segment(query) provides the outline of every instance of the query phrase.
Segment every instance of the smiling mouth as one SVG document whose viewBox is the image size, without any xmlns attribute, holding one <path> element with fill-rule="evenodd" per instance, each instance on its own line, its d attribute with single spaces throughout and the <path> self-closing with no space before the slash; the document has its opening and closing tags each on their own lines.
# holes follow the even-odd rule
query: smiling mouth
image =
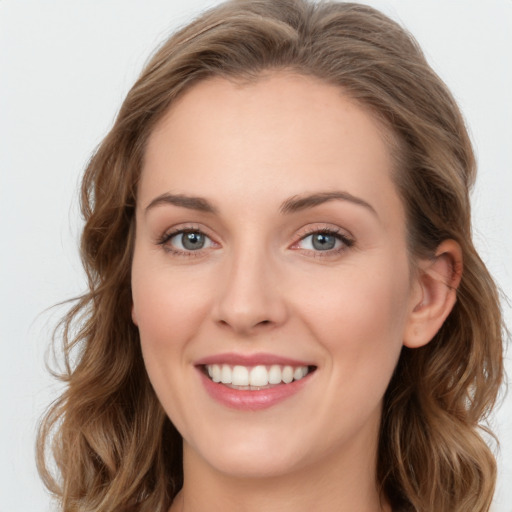
<svg viewBox="0 0 512 512">
<path fill-rule="evenodd" d="M 222 364 L 201 365 L 203 373 L 212 381 L 233 389 L 253 391 L 267 389 L 285 384 L 289 384 L 302 379 L 315 370 L 316 366 L 302 366 L 280 365 L 275 364 L 269 366 L 263 365 L 249 366 Z"/>
</svg>

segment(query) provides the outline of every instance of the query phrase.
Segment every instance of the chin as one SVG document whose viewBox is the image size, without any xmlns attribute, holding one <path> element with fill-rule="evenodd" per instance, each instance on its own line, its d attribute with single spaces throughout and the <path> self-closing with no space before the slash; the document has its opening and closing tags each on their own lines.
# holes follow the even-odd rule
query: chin
<svg viewBox="0 0 512 512">
<path fill-rule="evenodd" d="M 216 459 L 211 465 L 216 471 L 232 478 L 251 479 L 256 479 L 275 478 L 282 477 L 300 470 L 302 465 L 297 461 L 285 456 L 276 456 L 270 453 L 257 457 L 251 459 L 247 457 L 243 459 L 239 456 L 232 457 L 223 455 L 220 459 Z"/>
<path fill-rule="evenodd" d="M 210 443 L 203 449 L 199 446 L 193 447 L 185 445 L 185 450 L 189 450 L 202 457 L 212 469 L 227 476 L 242 478 L 274 478 L 295 472 L 305 465 L 306 454 L 301 453 L 296 446 L 286 446 L 276 440 L 267 443 L 262 438 L 246 437 L 245 440 L 236 442 L 218 439 L 214 444 Z"/>
</svg>

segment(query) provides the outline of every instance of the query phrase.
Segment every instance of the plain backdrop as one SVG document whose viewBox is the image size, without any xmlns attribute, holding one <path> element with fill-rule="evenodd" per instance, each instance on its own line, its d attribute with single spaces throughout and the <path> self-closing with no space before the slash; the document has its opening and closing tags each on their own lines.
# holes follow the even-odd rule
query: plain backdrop
<svg viewBox="0 0 512 512">
<path fill-rule="evenodd" d="M 35 432 L 38 417 L 60 389 L 45 369 L 44 362 L 52 328 L 64 309 L 45 310 L 57 302 L 78 295 L 85 288 L 77 248 L 81 222 L 78 210 L 77 192 L 80 176 L 89 156 L 110 127 L 123 98 L 156 44 L 205 8 L 219 2 L 193 0 L 0 0 L 0 441 L 0 512 L 51 511 L 51 501 L 39 480 L 34 463 Z M 512 297 L 512 209 L 510 201 L 512 181 L 512 0 L 384 0 L 368 2 L 404 24 L 417 37 L 430 62 L 454 93 L 466 117 L 479 161 L 479 177 L 473 195 L 475 239 L 482 256 L 505 293 Z M 494 512 L 512 512 L 512 398 L 508 395 L 492 419 L 501 441 L 500 474 Z M 504 303 L 507 324 L 511 327 L 511 308 Z M 512 370 L 509 353 L 507 369 Z"/>
</svg>

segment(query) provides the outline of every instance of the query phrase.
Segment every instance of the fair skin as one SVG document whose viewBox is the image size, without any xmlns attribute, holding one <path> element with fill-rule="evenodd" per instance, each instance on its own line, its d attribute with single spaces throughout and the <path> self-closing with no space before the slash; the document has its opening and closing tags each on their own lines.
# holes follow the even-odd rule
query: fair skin
<svg viewBox="0 0 512 512">
<path fill-rule="evenodd" d="M 365 110 L 343 95 L 340 90 L 315 79 L 281 72 L 244 85 L 216 77 L 195 85 L 176 102 L 151 135 L 138 190 L 134 255 L 132 271 L 133 319 L 139 330 L 147 372 L 162 405 L 184 439 L 184 485 L 170 511 L 304 512 L 314 510 L 326 512 L 372 512 L 392 510 L 379 496 L 375 475 L 378 436 L 383 396 L 404 344 L 412 348 L 428 343 L 453 307 L 461 254 L 454 242 L 444 241 L 433 259 L 416 262 L 418 272 L 411 269 L 407 247 L 404 209 L 391 178 L 393 161 L 380 124 Z M 235 388 L 206 376 L 215 364 L 221 367 L 263 368 L 291 366 L 307 373 L 295 382 Z"/>
</svg>

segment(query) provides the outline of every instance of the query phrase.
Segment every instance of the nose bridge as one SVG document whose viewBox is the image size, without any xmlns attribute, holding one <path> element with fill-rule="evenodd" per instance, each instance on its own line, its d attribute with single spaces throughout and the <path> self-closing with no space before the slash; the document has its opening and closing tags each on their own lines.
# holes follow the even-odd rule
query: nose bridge
<svg viewBox="0 0 512 512">
<path fill-rule="evenodd" d="M 279 270 L 276 260 L 265 246 L 264 242 L 256 243 L 252 240 L 234 247 L 225 262 L 226 268 L 223 274 L 216 305 L 216 320 L 224 325 L 228 325 L 237 332 L 244 333 L 251 333 L 254 329 L 259 328 L 279 325 L 286 319 L 286 301 L 278 280 Z"/>
</svg>

